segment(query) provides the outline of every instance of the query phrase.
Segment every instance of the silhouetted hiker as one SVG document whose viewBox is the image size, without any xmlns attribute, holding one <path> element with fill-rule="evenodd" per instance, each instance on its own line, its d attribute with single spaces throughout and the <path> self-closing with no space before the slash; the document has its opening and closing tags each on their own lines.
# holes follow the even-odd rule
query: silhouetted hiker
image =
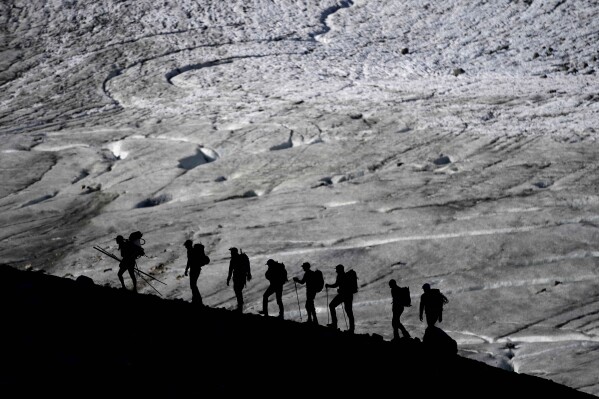
<svg viewBox="0 0 599 399">
<path fill-rule="evenodd" d="M 394 340 L 399 340 L 399 334 L 398 330 L 401 330 L 403 337 L 410 338 L 410 335 L 403 325 L 400 321 L 400 317 L 404 310 L 404 306 L 411 306 L 411 301 L 408 287 L 399 287 L 394 279 L 390 279 L 389 284 L 391 289 L 392 301 L 392 313 L 393 311 L 392 323 Z"/>
<path fill-rule="evenodd" d="M 277 262 L 269 258 L 266 264 L 268 268 L 265 274 L 266 279 L 271 283 L 263 295 L 263 310 L 258 313 L 268 316 L 268 298 L 274 293 L 276 297 L 276 301 L 279 308 L 279 313 L 278 317 L 282 319 L 284 316 L 284 309 L 282 299 L 283 284 L 288 281 L 287 272 L 283 263 Z"/>
<path fill-rule="evenodd" d="M 238 249 L 234 247 L 230 248 L 231 256 L 227 280 L 227 285 L 228 287 L 232 277 L 233 279 L 233 286 L 237 301 L 237 311 L 242 312 L 243 310 L 243 296 L 242 291 L 246 284 L 246 281 L 250 281 L 252 277 L 251 275 L 250 264 L 247 254 L 239 254 Z"/>
<path fill-rule="evenodd" d="M 307 262 L 302 264 L 302 268 L 304 271 L 304 275 L 302 279 L 294 277 L 294 281 L 300 284 L 306 284 L 306 302 L 305 306 L 308 316 L 307 322 L 310 323 L 318 324 L 314 302 L 316 294 L 322 290 L 324 283 L 322 272 L 318 270 L 314 271 L 310 270 L 311 265 Z"/>
<path fill-rule="evenodd" d="M 328 326 L 337 329 L 337 318 L 335 309 L 338 305 L 343 304 L 349 320 L 349 332 L 353 333 L 355 329 L 353 311 L 353 295 L 357 290 L 357 283 L 354 279 L 355 272 L 351 271 L 353 275 L 347 276 L 351 272 L 345 273 L 343 265 L 337 265 L 335 269 L 337 273 L 337 277 L 334 284 L 325 284 L 327 288 L 338 288 L 338 293 L 329 304 L 329 310 L 330 308 L 332 322 Z"/>
<path fill-rule="evenodd" d="M 429 284 L 425 283 L 422 287 L 424 292 L 421 296 L 419 316 L 421 322 L 423 319 L 423 312 L 426 313 L 427 324 L 429 327 L 434 325 L 437 321 L 442 322 L 442 312 L 444 304 L 448 303 L 448 299 L 437 289 L 431 289 Z"/>
<path fill-rule="evenodd" d="M 135 276 L 136 258 L 143 255 L 143 250 L 140 246 L 134 245 L 130 240 L 125 240 L 123 236 L 119 235 L 115 238 L 121 255 L 121 261 L 119 265 L 118 277 L 122 285 L 122 289 L 126 289 L 123 276 L 124 272 L 128 271 L 133 284 L 133 291 L 137 292 L 137 281 Z"/>
<path fill-rule="evenodd" d="M 192 240 L 186 240 L 184 245 L 187 250 L 187 263 L 184 275 L 187 276 L 190 270 L 190 286 L 192 293 L 192 303 L 200 305 L 203 305 L 202 298 L 197 285 L 197 282 L 201 272 L 201 268 L 209 263 L 210 259 L 205 254 L 204 247 L 201 243 L 193 245 Z"/>
</svg>

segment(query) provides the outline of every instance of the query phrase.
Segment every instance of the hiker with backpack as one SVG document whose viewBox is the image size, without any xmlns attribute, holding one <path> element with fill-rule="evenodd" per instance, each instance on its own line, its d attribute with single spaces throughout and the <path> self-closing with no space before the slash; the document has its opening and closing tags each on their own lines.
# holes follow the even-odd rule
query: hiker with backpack
<svg viewBox="0 0 599 399">
<path fill-rule="evenodd" d="M 187 263 L 184 275 L 188 277 L 188 271 L 191 273 L 189 274 L 190 280 L 190 286 L 192 293 L 192 303 L 203 306 L 203 303 L 201 295 L 197 285 L 197 282 L 201 272 L 201 268 L 209 263 L 211 261 L 204 251 L 204 247 L 201 243 L 193 245 L 192 240 L 186 240 L 184 245 L 187 250 Z"/>
<path fill-rule="evenodd" d="M 118 277 L 122 285 L 122 289 L 126 289 L 123 276 L 123 275 L 127 270 L 133 283 L 133 291 L 137 293 L 137 281 L 135 275 L 136 259 L 146 254 L 145 253 L 140 243 L 141 236 L 141 232 L 135 232 L 130 235 L 129 240 L 125 240 L 123 236 L 119 235 L 115 238 L 118 245 L 118 248 L 121 254 L 121 261 L 119 265 Z"/>
<path fill-rule="evenodd" d="M 314 301 L 317 293 L 323 290 L 324 282 L 323 273 L 319 270 L 314 271 L 310 270 L 311 265 L 307 262 L 302 264 L 302 268 L 304 271 L 304 275 L 302 279 L 294 277 L 293 281 L 302 284 L 306 284 L 306 302 L 305 306 L 308 316 L 307 322 L 317 325 L 319 324 L 317 319 Z"/>
<path fill-rule="evenodd" d="M 237 311 L 241 313 L 243 310 L 243 289 L 246 285 L 246 282 L 251 280 L 252 276 L 251 276 L 249 256 L 242 252 L 241 255 L 236 247 L 230 248 L 231 256 L 227 280 L 227 285 L 228 287 L 232 277 L 233 281 L 233 286 L 237 301 Z"/>
<path fill-rule="evenodd" d="M 335 308 L 341 304 L 343 304 L 349 320 L 349 332 L 353 333 L 355 329 L 353 311 L 353 296 L 357 291 L 357 276 L 355 271 L 351 270 L 346 273 L 343 265 L 337 265 L 335 269 L 337 273 L 337 277 L 334 284 L 326 284 L 325 288 L 338 288 L 338 293 L 329 304 L 332 322 L 327 326 L 337 329 L 337 317 Z"/>
<path fill-rule="evenodd" d="M 263 295 L 263 310 L 258 313 L 268 316 L 268 298 L 274 293 L 276 297 L 276 301 L 279 308 L 279 318 L 283 320 L 284 314 L 284 309 L 282 299 L 283 284 L 288 281 L 287 272 L 283 263 L 277 262 L 269 258 L 266 264 L 268 268 L 265 275 L 266 279 L 271 283 Z"/>
<path fill-rule="evenodd" d="M 400 321 L 400 317 L 404 310 L 404 307 L 411 307 L 411 301 L 409 287 L 399 287 L 395 279 L 390 279 L 389 284 L 391 289 L 392 301 L 392 309 L 393 315 L 392 319 L 393 335 L 394 336 L 393 341 L 399 341 L 399 330 L 401 330 L 404 338 L 410 338 L 410 335 L 403 325 Z"/>
<path fill-rule="evenodd" d="M 442 322 L 442 313 L 444 304 L 448 303 L 448 299 L 441 293 L 439 289 L 431 289 L 429 284 L 425 283 L 422 287 L 424 292 L 421 296 L 419 315 L 420 321 L 423 321 L 423 313 L 426 313 L 427 326 L 432 327 L 437 321 Z"/>
</svg>

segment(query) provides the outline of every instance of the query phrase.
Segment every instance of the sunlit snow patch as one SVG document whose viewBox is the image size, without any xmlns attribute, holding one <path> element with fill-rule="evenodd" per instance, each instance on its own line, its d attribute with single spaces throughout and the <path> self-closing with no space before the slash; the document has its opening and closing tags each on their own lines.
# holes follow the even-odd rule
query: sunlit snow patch
<svg viewBox="0 0 599 399">
<path fill-rule="evenodd" d="M 196 154 L 191 156 L 186 157 L 179 160 L 178 167 L 182 169 L 189 170 L 201 165 L 212 162 L 218 159 L 219 155 L 214 151 L 210 149 L 206 148 L 198 148 Z"/>
<path fill-rule="evenodd" d="M 129 152 L 123 150 L 122 147 L 122 141 L 116 141 L 118 142 L 114 142 L 107 145 L 106 148 L 112 152 L 116 158 L 120 159 L 124 159 L 128 157 Z"/>
</svg>

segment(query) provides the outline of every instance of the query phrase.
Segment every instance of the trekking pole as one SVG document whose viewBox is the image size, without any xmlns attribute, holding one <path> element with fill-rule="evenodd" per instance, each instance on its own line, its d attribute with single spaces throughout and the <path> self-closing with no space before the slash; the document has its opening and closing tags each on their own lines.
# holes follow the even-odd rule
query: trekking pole
<svg viewBox="0 0 599 399">
<path fill-rule="evenodd" d="M 156 278 L 155 277 L 148 274 L 142 271 L 138 268 L 136 267 L 137 272 L 146 276 L 162 284 L 167 285 L 167 284 Z"/>
<path fill-rule="evenodd" d="M 327 308 L 327 324 L 330 324 L 329 318 L 330 316 L 329 302 L 328 297 L 328 287 L 326 287 L 326 292 Z"/>
<path fill-rule="evenodd" d="M 148 285 L 153 289 L 161 296 L 164 296 L 153 286 L 141 275 L 139 270 L 136 265 L 135 269 L 138 274 L 139 277 Z"/>
<path fill-rule="evenodd" d="M 121 262 L 121 259 L 120 259 L 114 255 L 100 247 L 96 246 L 92 247 L 105 255 L 110 257 L 115 260 L 119 262 Z"/>
<path fill-rule="evenodd" d="M 343 304 L 342 308 L 345 322 L 346 328 L 348 328 L 347 319 L 346 320 L 345 309 L 345 304 Z"/>
<path fill-rule="evenodd" d="M 300 306 L 298 293 L 297 288 L 297 283 L 294 281 L 295 288 L 297 301 L 298 305 L 298 309 L 300 316 L 300 321 L 304 321 L 302 319 L 301 309 Z"/>
</svg>

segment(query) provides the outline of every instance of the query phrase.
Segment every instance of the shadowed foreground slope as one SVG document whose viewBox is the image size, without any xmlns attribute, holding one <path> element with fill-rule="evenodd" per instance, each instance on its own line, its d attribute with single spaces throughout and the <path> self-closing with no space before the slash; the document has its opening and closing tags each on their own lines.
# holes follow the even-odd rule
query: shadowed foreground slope
<svg viewBox="0 0 599 399">
<path fill-rule="evenodd" d="M 239 315 L 223 309 L 200 309 L 182 300 L 171 300 L 93 285 L 90 280 L 77 281 L 31 272 L 22 272 L 7 266 L 0 266 L 0 294 L 4 311 L 1 336 L 3 347 L 0 370 L 0 390 L 22 396 L 76 395 L 82 397 L 110 395 L 178 397 L 208 394 L 316 395 L 331 394 L 412 394 L 425 397 L 441 395 L 465 397 L 538 397 L 553 395 L 560 397 L 594 397 L 540 378 L 512 373 L 458 356 L 443 360 L 418 341 L 405 341 L 399 344 L 384 341 L 377 336 L 351 335 L 324 328 L 250 315 Z"/>
</svg>

